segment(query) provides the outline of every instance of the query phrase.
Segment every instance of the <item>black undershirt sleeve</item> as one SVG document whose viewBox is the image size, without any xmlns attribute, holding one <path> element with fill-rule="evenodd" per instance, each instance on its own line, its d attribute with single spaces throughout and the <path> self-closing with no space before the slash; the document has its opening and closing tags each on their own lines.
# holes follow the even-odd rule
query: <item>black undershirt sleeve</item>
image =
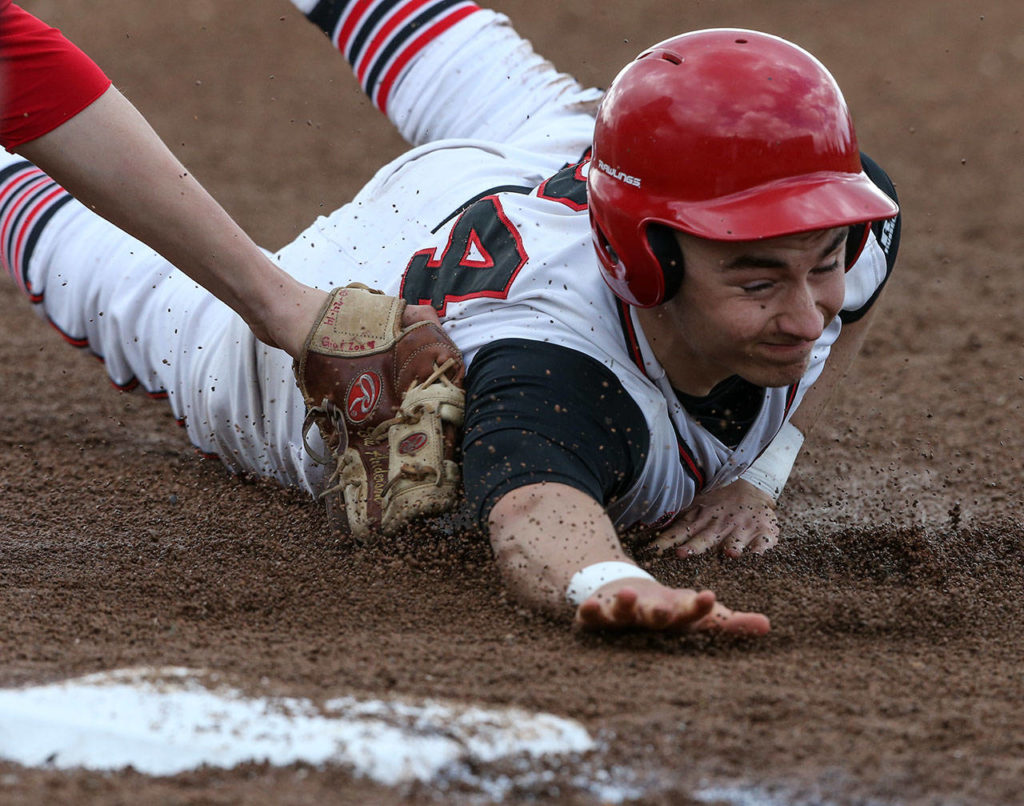
<svg viewBox="0 0 1024 806">
<path fill-rule="evenodd" d="M 600 362 L 577 351 L 540 341 L 509 339 L 496 341 L 477 352 L 467 374 L 467 406 L 463 446 L 464 458 L 463 475 L 467 501 L 478 524 L 485 529 L 492 506 L 506 493 L 532 483 L 557 482 L 579 489 L 605 505 L 632 487 L 646 458 L 650 439 L 643 413 L 612 372 Z"/>
</svg>

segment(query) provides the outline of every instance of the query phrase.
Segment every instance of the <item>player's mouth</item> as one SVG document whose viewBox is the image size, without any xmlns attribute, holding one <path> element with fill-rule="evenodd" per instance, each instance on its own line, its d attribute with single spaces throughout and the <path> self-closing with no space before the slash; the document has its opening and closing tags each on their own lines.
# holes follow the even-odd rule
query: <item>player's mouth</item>
<svg viewBox="0 0 1024 806">
<path fill-rule="evenodd" d="M 759 345 L 762 352 L 772 363 L 789 364 L 798 363 L 807 361 L 814 346 L 815 341 L 799 341 L 794 343 L 787 343 L 763 342 Z"/>
</svg>

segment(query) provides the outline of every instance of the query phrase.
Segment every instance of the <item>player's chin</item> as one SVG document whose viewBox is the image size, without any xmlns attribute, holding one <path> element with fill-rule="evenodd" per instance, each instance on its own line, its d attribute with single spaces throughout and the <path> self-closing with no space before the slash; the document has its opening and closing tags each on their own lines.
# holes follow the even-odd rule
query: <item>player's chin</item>
<svg viewBox="0 0 1024 806">
<path fill-rule="evenodd" d="M 808 358 L 797 362 L 780 363 L 776 362 L 759 362 L 740 375 L 746 380 L 754 385 L 767 388 L 774 387 L 785 387 L 799 382 L 805 373 L 809 362 Z"/>
</svg>

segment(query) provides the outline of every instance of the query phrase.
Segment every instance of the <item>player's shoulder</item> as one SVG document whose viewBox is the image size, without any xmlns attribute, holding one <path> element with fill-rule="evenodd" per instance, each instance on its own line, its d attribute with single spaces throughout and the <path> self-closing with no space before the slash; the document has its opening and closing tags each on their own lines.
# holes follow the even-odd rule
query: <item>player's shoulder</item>
<svg viewBox="0 0 1024 806">
<path fill-rule="evenodd" d="M 574 212 L 584 212 L 588 210 L 587 177 L 590 165 L 590 148 L 577 161 L 567 164 L 559 171 L 540 184 L 535 192 L 536 198 L 560 204 Z"/>
</svg>

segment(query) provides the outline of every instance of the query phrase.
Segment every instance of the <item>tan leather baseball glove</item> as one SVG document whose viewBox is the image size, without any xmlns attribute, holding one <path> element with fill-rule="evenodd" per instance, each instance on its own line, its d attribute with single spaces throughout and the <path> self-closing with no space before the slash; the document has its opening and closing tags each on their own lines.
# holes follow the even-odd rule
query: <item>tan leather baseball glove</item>
<svg viewBox="0 0 1024 806">
<path fill-rule="evenodd" d="M 333 290 L 293 369 L 304 398 L 307 412 L 302 435 L 305 447 L 316 460 L 334 467 L 323 494 L 332 527 L 363 542 L 398 530 L 416 518 L 450 510 L 457 498 L 461 479 L 458 451 L 464 412 L 464 363 L 457 347 L 434 320 L 402 325 L 406 302 L 358 284 Z M 316 424 L 329 451 L 321 456 L 309 446 L 308 432 Z"/>
</svg>

